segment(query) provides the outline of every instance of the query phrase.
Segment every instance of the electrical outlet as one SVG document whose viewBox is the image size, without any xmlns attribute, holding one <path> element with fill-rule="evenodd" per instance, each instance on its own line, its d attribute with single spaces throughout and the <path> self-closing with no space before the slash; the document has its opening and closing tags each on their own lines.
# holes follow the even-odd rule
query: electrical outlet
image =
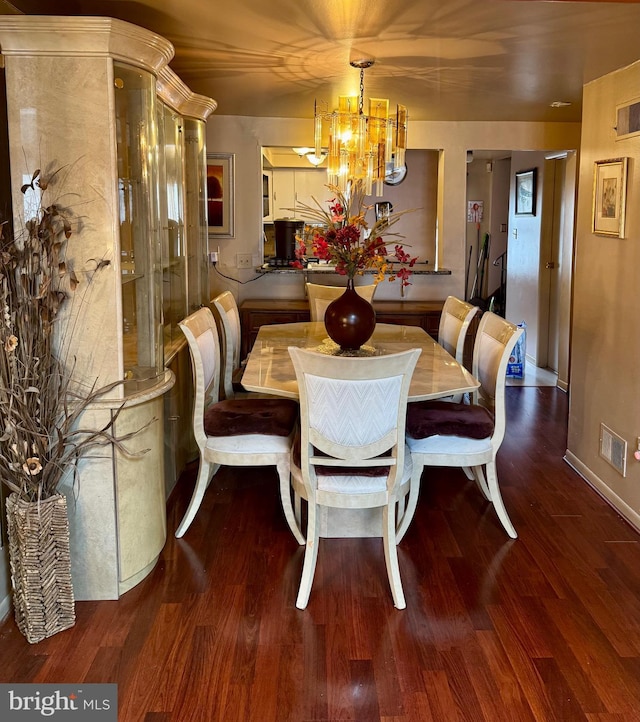
<svg viewBox="0 0 640 722">
<path fill-rule="evenodd" d="M 236 254 L 236 267 L 240 269 L 244 269 L 251 268 L 252 264 L 252 254 Z"/>
</svg>

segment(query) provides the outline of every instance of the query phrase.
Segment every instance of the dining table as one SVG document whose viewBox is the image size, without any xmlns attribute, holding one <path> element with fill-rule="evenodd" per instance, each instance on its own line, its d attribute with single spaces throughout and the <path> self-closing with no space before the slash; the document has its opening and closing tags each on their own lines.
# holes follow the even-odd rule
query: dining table
<svg viewBox="0 0 640 722">
<path fill-rule="evenodd" d="M 421 327 L 378 323 L 372 336 L 356 354 L 361 355 L 380 355 L 396 353 L 415 348 L 422 350 L 413 374 L 408 397 L 409 402 L 436 399 L 474 391 L 481 384 Z M 298 399 L 298 390 L 294 368 L 288 350 L 291 345 L 328 354 L 356 355 L 352 352 L 343 352 L 328 336 L 322 321 L 265 325 L 261 326 L 247 360 L 242 378 L 242 386 L 249 391 Z M 380 508 L 362 509 L 323 508 L 320 514 L 320 536 L 325 538 L 360 537 L 382 537 L 382 513 Z"/>
<path fill-rule="evenodd" d="M 291 345 L 327 354 L 382 355 L 396 353 L 414 348 L 422 350 L 412 377 L 408 398 L 409 402 L 435 399 L 474 391 L 481 384 L 421 327 L 378 323 L 371 338 L 356 353 L 343 351 L 328 337 L 323 321 L 265 325 L 261 326 L 244 368 L 241 385 L 249 391 L 297 399 L 298 391 L 294 368 L 288 350 Z"/>
</svg>

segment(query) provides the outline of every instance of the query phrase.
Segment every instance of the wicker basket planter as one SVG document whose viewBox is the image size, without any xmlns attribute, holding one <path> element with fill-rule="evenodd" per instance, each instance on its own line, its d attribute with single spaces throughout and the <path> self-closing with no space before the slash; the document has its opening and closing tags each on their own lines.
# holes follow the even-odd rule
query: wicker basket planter
<svg viewBox="0 0 640 722">
<path fill-rule="evenodd" d="M 7 499 L 6 505 L 8 524 L 9 552 L 15 617 L 17 625 L 29 643 L 35 643 L 75 625 L 75 606 L 71 575 L 68 519 L 66 498 L 59 493 L 39 502 L 27 502 L 13 492 Z"/>
</svg>

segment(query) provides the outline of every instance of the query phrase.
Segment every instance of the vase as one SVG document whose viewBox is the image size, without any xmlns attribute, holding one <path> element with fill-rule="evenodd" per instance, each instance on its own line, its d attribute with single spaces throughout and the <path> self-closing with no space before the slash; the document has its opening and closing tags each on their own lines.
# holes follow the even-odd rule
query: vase
<svg viewBox="0 0 640 722">
<path fill-rule="evenodd" d="M 6 506 L 8 525 L 9 555 L 15 619 L 18 627 L 29 643 L 35 643 L 75 625 L 75 605 L 71 575 L 69 533 L 66 498 L 60 493 L 39 501 L 26 501 L 13 492 L 7 497 Z"/>
<path fill-rule="evenodd" d="M 355 289 L 354 282 L 350 277 L 344 293 L 330 303 L 325 312 L 324 321 L 326 330 L 330 338 L 344 351 L 356 351 L 372 336 L 376 323 L 376 316 L 372 304 L 360 296 Z"/>
</svg>

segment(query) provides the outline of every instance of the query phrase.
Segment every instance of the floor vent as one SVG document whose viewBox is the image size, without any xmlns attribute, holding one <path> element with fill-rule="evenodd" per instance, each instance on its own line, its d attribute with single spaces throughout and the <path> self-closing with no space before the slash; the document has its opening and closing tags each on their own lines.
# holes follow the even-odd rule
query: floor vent
<svg viewBox="0 0 640 722">
<path fill-rule="evenodd" d="M 605 424 L 601 423 L 600 430 L 600 455 L 624 477 L 626 473 L 627 442 L 608 428 Z"/>
</svg>

